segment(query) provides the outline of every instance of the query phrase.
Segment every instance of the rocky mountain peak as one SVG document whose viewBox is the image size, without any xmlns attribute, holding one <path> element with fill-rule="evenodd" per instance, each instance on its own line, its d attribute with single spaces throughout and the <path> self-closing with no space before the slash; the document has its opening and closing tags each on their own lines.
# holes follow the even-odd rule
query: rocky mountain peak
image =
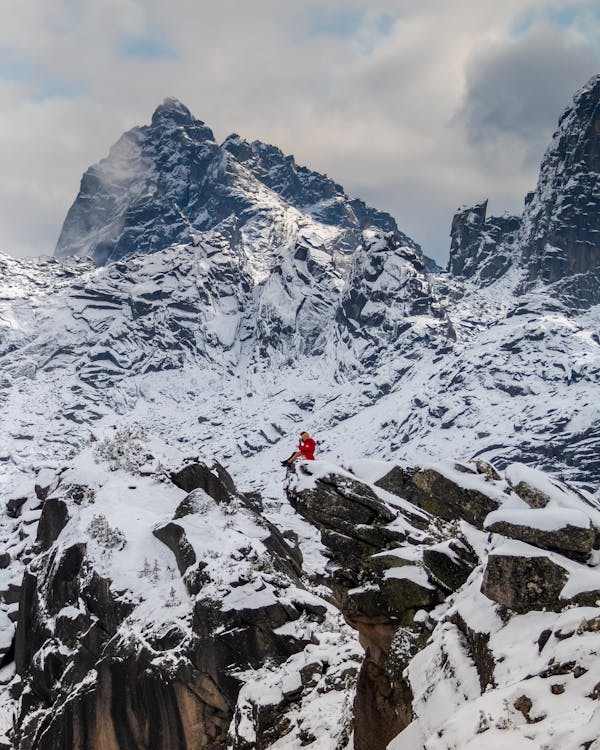
<svg viewBox="0 0 600 750">
<path fill-rule="evenodd" d="M 575 94 L 572 105 L 567 108 L 559 119 L 559 126 L 542 161 L 536 190 L 526 195 L 523 216 L 486 217 L 487 201 L 457 212 L 453 219 L 451 252 L 448 269 L 453 275 L 463 278 L 475 278 L 481 283 L 489 283 L 498 279 L 515 265 L 521 269 L 521 278 L 517 288 L 518 293 L 526 292 L 539 282 L 557 285 L 554 294 L 573 306 L 589 306 L 598 302 L 598 281 L 600 274 L 600 185 L 598 178 L 600 167 L 600 76 L 596 75 Z"/>
<path fill-rule="evenodd" d="M 194 119 L 189 109 L 177 99 L 172 97 L 168 97 L 164 99 L 163 103 L 156 108 L 152 116 L 152 125 L 156 125 L 169 120 L 178 124 L 182 125 L 191 123 Z"/>
<path fill-rule="evenodd" d="M 201 235 L 207 232 L 225 237 L 235 251 L 249 258 L 259 258 L 260 271 L 257 278 L 264 278 L 265 269 L 273 264 L 280 248 L 295 243 L 301 229 L 321 238 L 326 252 L 332 256 L 352 254 L 359 245 L 362 230 L 371 226 L 398 233 L 404 244 L 417 247 L 413 241 L 401 233 L 392 217 L 348 196 L 342 187 L 327 176 L 296 164 L 293 156 L 286 155 L 278 148 L 255 140 L 251 143 L 234 132 L 218 146 L 211 129 L 177 99 L 167 98 L 154 112 L 150 125 L 134 128 L 123 135 L 106 158 L 85 172 L 78 196 L 68 212 L 55 251 L 57 257 L 90 255 L 99 266 L 138 253 L 144 254 L 158 252 L 175 243 L 198 242 Z"/>
<path fill-rule="evenodd" d="M 535 193 L 525 213 L 521 241 L 528 266 L 528 277 L 531 282 L 538 278 L 551 282 L 575 275 L 596 272 L 600 264 L 600 185 L 597 178 L 600 167 L 600 76 L 595 76 L 575 94 L 572 105 L 561 116 L 557 130 L 543 160 Z"/>
</svg>

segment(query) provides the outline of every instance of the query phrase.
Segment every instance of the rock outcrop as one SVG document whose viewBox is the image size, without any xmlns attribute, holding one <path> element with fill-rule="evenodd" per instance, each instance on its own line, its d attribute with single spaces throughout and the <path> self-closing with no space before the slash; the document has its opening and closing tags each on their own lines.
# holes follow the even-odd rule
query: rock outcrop
<svg viewBox="0 0 600 750">
<path fill-rule="evenodd" d="M 520 217 L 516 216 L 487 217 L 487 200 L 479 204 L 461 209 L 453 217 L 451 228 L 451 243 L 448 270 L 453 276 L 468 279 L 476 278 L 481 285 L 487 285 L 500 278 L 508 269 L 514 261 L 515 250 L 514 245 L 521 222 Z"/>
<path fill-rule="evenodd" d="M 573 608 L 599 604 L 597 583 L 588 571 L 598 565 L 592 549 L 595 530 L 600 528 L 600 506 L 588 495 L 518 464 L 508 468 L 504 476 L 489 464 L 479 460 L 473 463 L 452 463 L 413 467 L 361 461 L 354 466 L 355 474 L 320 462 L 307 463 L 288 478 L 287 491 L 291 504 L 318 529 L 329 559 L 325 581 L 349 624 L 356 629 L 365 652 L 354 703 L 354 747 L 358 750 L 384 750 L 397 734 L 397 749 L 453 732 L 452 713 L 497 690 L 501 707 L 505 680 L 512 681 L 514 667 L 501 664 L 510 656 L 499 646 L 512 630 L 520 632 L 520 615 L 529 615 L 536 641 L 528 656 L 530 668 L 552 633 L 542 626 L 549 618 L 576 617 Z M 557 673 L 550 653 L 535 667 L 542 681 Z M 587 664 L 593 657 L 593 646 L 573 643 L 575 654 Z M 545 497 L 543 509 L 531 509 L 516 490 L 526 497 Z M 535 713 L 532 701 L 525 712 L 528 722 L 547 720 L 547 716 Z M 472 736 L 488 730 L 484 727 L 463 730 L 463 744 Z M 458 693 L 449 706 L 440 704 L 441 696 Z M 549 737 L 556 731 L 551 718 L 546 725 Z M 592 722 L 586 731 L 591 738 L 596 727 Z M 370 477 L 368 483 L 359 478 L 363 471 Z M 563 525 L 567 517 L 575 526 Z M 587 666 L 578 665 L 583 675 Z"/>
<path fill-rule="evenodd" d="M 327 639 L 335 609 L 305 588 L 297 553 L 274 526 L 262 518 L 219 463 L 190 458 L 164 469 L 173 454 L 155 441 L 151 448 L 137 434 L 116 433 L 103 441 L 94 443 L 60 471 L 51 495 L 44 500 L 36 540 L 30 540 L 32 557 L 21 580 L 14 647 L 15 677 L 10 688 L 18 707 L 12 739 L 18 750 L 122 750 L 134 747 L 150 750 L 266 747 L 288 732 L 310 733 L 286 715 L 304 701 L 318 703 L 324 695 L 338 694 L 340 707 L 353 681 L 352 654 L 341 639 L 339 654 L 321 639 Z M 280 669 L 288 675 L 288 685 L 275 696 L 275 680 L 268 701 L 253 698 L 257 687 Z M 79 503 L 67 498 L 76 486 Z M 247 689 L 238 705 L 241 689 Z"/>
</svg>

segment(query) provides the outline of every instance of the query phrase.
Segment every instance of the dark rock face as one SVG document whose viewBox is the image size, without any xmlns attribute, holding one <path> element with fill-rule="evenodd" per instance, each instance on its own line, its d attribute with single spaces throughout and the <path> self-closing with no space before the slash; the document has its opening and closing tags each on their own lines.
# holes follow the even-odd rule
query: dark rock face
<svg viewBox="0 0 600 750">
<path fill-rule="evenodd" d="M 498 507 L 498 501 L 478 490 L 464 488 L 448 477 L 432 469 L 408 471 L 399 467 L 395 467 L 377 482 L 377 486 L 409 500 L 419 507 L 445 520 L 463 519 L 482 529 L 485 517 Z"/>
<path fill-rule="evenodd" d="M 546 507 L 550 499 L 546 493 L 540 489 L 532 486 L 525 481 L 521 481 L 512 487 L 518 496 L 527 503 L 531 508 L 538 509 Z"/>
<path fill-rule="evenodd" d="M 463 278 L 477 277 L 481 284 L 486 285 L 500 278 L 506 271 L 514 260 L 514 244 L 520 225 L 520 216 L 486 217 L 487 201 L 461 210 L 454 215 L 451 228 L 451 246 L 448 270 L 452 275 Z"/>
<path fill-rule="evenodd" d="M 527 219 L 523 238 L 524 252 L 531 281 L 538 278 L 551 282 L 573 275 L 594 272 L 600 265 L 600 189 L 598 183 L 600 168 L 600 115 L 597 110 L 600 99 L 600 76 L 594 76 L 575 96 L 572 105 L 561 116 L 558 130 L 544 158 L 536 190 L 527 209 Z"/>
<path fill-rule="evenodd" d="M 513 555 L 491 554 L 488 559 L 482 582 L 482 592 L 489 598 L 518 613 L 545 609 L 559 611 L 567 602 L 560 600 L 560 593 L 567 580 L 567 571 L 547 557 L 539 556 L 534 557 Z"/>
<path fill-rule="evenodd" d="M 82 179 L 79 194 L 68 212 L 56 248 L 56 257 L 89 254 L 100 265 L 137 253 L 155 252 L 177 242 L 195 241 L 201 232 L 214 231 L 231 243 L 240 245 L 243 226 L 254 218 L 271 214 L 274 223 L 282 224 L 282 215 L 290 206 L 306 214 L 309 219 L 342 229 L 336 249 L 343 253 L 354 251 L 361 229 L 373 225 L 398 234 L 404 244 L 418 247 L 399 231 L 392 217 L 369 207 L 360 200 L 349 198 L 341 187 L 326 176 L 297 165 L 292 157 L 284 155 L 278 148 L 257 141 L 250 143 L 233 134 L 219 146 L 208 126 L 193 117 L 187 108 L 175 99 L 167 99 L 155 111 L 150 125 L 134 128 L 123 135 L 111 149 L 108 157 L 87 170 Z M 279 225 L 280 240 L 284 240 L 284 228 Z M 273 197 L 280 207 L 273 211 Z"/>
<path fill-rule="evenodd" d="M 410 708 L 412 695 L 404 680 L 391 680 L 387 669 L 366 655 L 364 664 L 358 677 L 356 699 L 354 705 L 354 719 L 355 723 L 354 742 L 354 750 L 374 750 L 378 748 L 386 748 L 389 742 L 410 723 L 413 717 Z"/>
<path fill-rule="evenodd" d="M 38 525 L 37 540 L 43 550 L 47 550 L 58 537 L 63 528 L 65 527 L 69 519 L 69 515 L 66 503 L 58 498 L 48 498 L 44 503 L 41 516 Z"/>
<path fill-rule="evenodd" d="M 455 612 L 450 616 L 450 621 L 455 624 L 464 637 L 468 644 L 469 648 L 469 653 L 476 667 L 479 678 L 480 688 L 482 693 L 491 686 L 495 686 L 494 677 L 495 662 L 494 657 L 488 646 L 489 642 L 490 634 L 470 627 L 459 613 Z"/>
</svg>

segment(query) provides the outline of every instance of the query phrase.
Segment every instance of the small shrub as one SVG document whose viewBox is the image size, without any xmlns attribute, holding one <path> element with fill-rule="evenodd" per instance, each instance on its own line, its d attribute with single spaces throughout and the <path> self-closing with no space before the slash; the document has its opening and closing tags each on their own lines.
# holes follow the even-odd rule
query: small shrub
<svg viewBox="0 0 600 750">
<path fill-rule="evenodd" d="M 88 534 L 100 545 L 105 548 L 110 550 L 115 549 L 123 549 L 126 543 L 126 539 L 124 533 L 118 528 L 111 528 L 105 516 L 103 515 L 95 515 L 88 525 L 87 530 Z"/>
<path fill-rule="evenodd" d="M 95 454 L 100 458 L 108 462 L 110 468 L 114 471 L 120 469 L 139 475 L 141 467 L 154 460 L 154 456 L 150 455 L 147 447 L 148 435 L 138 424 L 116 430 L 113 435 L 97 443 L 94 447 Z"/>
</svg>

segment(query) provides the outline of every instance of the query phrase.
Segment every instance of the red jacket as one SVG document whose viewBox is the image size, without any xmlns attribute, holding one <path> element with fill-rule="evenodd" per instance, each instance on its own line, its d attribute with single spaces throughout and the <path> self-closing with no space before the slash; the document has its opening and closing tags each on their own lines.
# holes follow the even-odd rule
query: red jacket
<svg viewBox="0 0 600 750">
<path fill-rule="evenodd" d="M 309 460 L 314 460 L 314 453 L 316 446 L 316 442 L 311 438 L 306 439 L 308 440 L 303 441 L 302 440 L 298 446 L 298 450 L 302 453 L 303 458 Z"/>
</svg>

